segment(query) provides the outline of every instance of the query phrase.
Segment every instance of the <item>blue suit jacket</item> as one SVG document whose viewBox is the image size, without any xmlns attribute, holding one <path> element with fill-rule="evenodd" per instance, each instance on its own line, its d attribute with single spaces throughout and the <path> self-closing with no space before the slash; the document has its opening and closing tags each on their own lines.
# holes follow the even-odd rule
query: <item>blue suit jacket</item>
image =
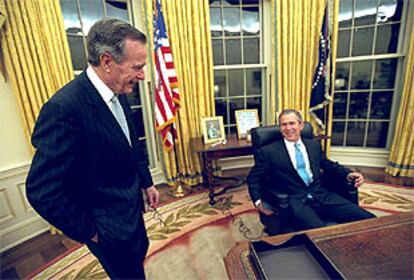
<svg viewBox="0 0 414 280">
<path fill-rule="evenodd" d="M 70 237 L 81 242 L 89 241 L 97 232 L 100 240 L 128 240 L 137 228 L 142 214 L 143 204 L 141 189 L 149 187 L 153 184 L 145 155 L 140 146 L 126 96 L 120 96 L 120 102 L 124 109 L 130 132 L 131 146 L 110 110 L 84 72 L 58 91 L 43 107 L 36 123 L 32 137 L 32 143 L 36 150 L 26 184 L 27 197 L 34 209 L 47 221 L 61 230 Z"/>
<path fill-rule="evenodd" d="M 312 140 L 302 138 L 303 143 L 305 144 L 308 155 L 313 176 L 313 181 L 308 187 L 302 180 L 291 162 L 286 146 L 283 140 L 272 143 L 260 148 L 255 154 L 255 165 L 251 170 L 247 180 L 249 187 L 249 192 L 253 202 L 261 199 L 272 205 L 277 206 L 277 193 L 284 193 L 289 195 L 289 201 L 293 210 L 299 210 L 304 203 L 304 199 L 309 191 L 316 199 L 322 203 L 329 204 L 334 204 L 349 203 L 344 198 L 330 191 L 321 185 L 321 170 L 335 176 L 339 179 L 345 179 L 350 170 L 342 166 L 335 162 L 328 160 L 323 154 L 319 143 Z"/>
</svg>

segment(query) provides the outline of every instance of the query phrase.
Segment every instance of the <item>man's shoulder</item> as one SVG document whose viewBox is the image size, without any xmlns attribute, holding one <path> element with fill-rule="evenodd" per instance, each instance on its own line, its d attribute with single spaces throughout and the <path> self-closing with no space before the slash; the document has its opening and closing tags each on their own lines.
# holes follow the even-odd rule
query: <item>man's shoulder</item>
<svg viewBox="0 0 414 280">
<path fill-rule="evenodd" d="M 285 145 L 283 140 L 277 140 L 279 141 L 275 141 L 261 147 L 259 150 L 260 151 L 266 154 L 272 154 L 278 151 L 284 147 Z"/>
<path fill-rule="evenodd" d="M 79 98 L 84 94 L 88 85 L 88 80 L 84 71 L 81 74 L 70 81 L 61 88 L 50 98 L 49 102 L 60 104 L 69 104 L 73 102 L 78 102 Z"/>
</svg>

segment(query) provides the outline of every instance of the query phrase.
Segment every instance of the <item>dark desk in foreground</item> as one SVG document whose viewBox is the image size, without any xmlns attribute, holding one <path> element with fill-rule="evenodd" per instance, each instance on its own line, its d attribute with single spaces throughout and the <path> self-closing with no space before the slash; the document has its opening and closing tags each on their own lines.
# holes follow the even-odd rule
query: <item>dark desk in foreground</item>
<svg viewBox="0 0 414 280">
<path fill-rule="evenodd" d="M 414 279 L 414 212 L 410 212 L 356 222 L 317 229 L 304 232 L 335 266 L 346 279 Z M 258 279 L 257 274 L 253 267 L 248 253 L 249 241 L 242 241 L 232 248 L 224 259 L 229 279 Z M 278 244 L 286 241 L 295 234 L 291 233 L 262 239 L 272 244 Z M 274 274 L 271 279 L 278 279 Z M 296 266 L 292 262 L 292 267 Z"/>
</svg>

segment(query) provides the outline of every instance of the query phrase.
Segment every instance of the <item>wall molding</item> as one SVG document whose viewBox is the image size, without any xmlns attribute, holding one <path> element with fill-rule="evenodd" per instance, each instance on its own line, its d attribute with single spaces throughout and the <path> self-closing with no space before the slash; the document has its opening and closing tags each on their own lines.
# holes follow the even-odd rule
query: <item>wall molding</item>
<svg viewBox="0 0 414 280">
<path fill-rule="evenodd" d="M 389 157 L 389 151 L 380 149 L 366 148 L 362 149 L 348 148 L 331 148 L 331 159 L 338 162 L 343 165 L 352 166 L 380 167 L 386 167 Z"/>
</svg>

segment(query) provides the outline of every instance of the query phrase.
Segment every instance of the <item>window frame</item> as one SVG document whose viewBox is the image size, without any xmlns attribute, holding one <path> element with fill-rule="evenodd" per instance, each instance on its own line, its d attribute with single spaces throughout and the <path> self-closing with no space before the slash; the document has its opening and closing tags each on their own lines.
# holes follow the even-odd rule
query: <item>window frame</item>
<svg viewBox="0 0 414 280">
<path fill-rule="evenodd" d="M 353 57 L 353 56 L 336 58 L 336 63 L 342 63 L 360 61 L 374 61 L 385 59 L 398 59 L 396 70 L 395 81 L 393 90 L 392 104 L 390 113 L 388 133 L 385 140 L 386 141 L 385 148 L 346 146 L 331 146 L 331 157 L 335 160 L 337 160 L 344 164 L 366 166 L 383 167 L 387 165 L 389 155 L 396 127 L 398 112 L 400 105 L 404 79 L 404 70 L 406 66 L 406 58 L 410 36 L 410 27 L 413 20 L 414 4 L 409 1 L 405 0 L 401 17 L 399 22 L 400 26 L 400 31 L 397 44 L 397 49 L 395 53 L 375 54 L 376 33 L 373 38 L 373 45 L 371 51 L 373 54 Z M 373 81 L 373 76 L 375 72 L 375 67 L 372 67 L 370 87 L 366 92 L 376 92 L 372 88 Z M 335 90 L 335 92 L 353 92 L 349 86 L 346 90 Z M 353 35 L 351 35 L 350 49 L 348 54 L 351 54 L 351 50 L 353 45 Z M 349 27 L 340 30 L 352 30 L 354 23 Z M 345 141 L 347 131 L 345 127 L 343 141 Z M 364 138 L 367 134 L 368 124 L 365 129 Z M 369 116 L 364 122 L 369 123 Z M 368 26 L 379 25 L 375 23 Z M 353 8 L 355 10 L 355 0 Z"/>
</svg>

